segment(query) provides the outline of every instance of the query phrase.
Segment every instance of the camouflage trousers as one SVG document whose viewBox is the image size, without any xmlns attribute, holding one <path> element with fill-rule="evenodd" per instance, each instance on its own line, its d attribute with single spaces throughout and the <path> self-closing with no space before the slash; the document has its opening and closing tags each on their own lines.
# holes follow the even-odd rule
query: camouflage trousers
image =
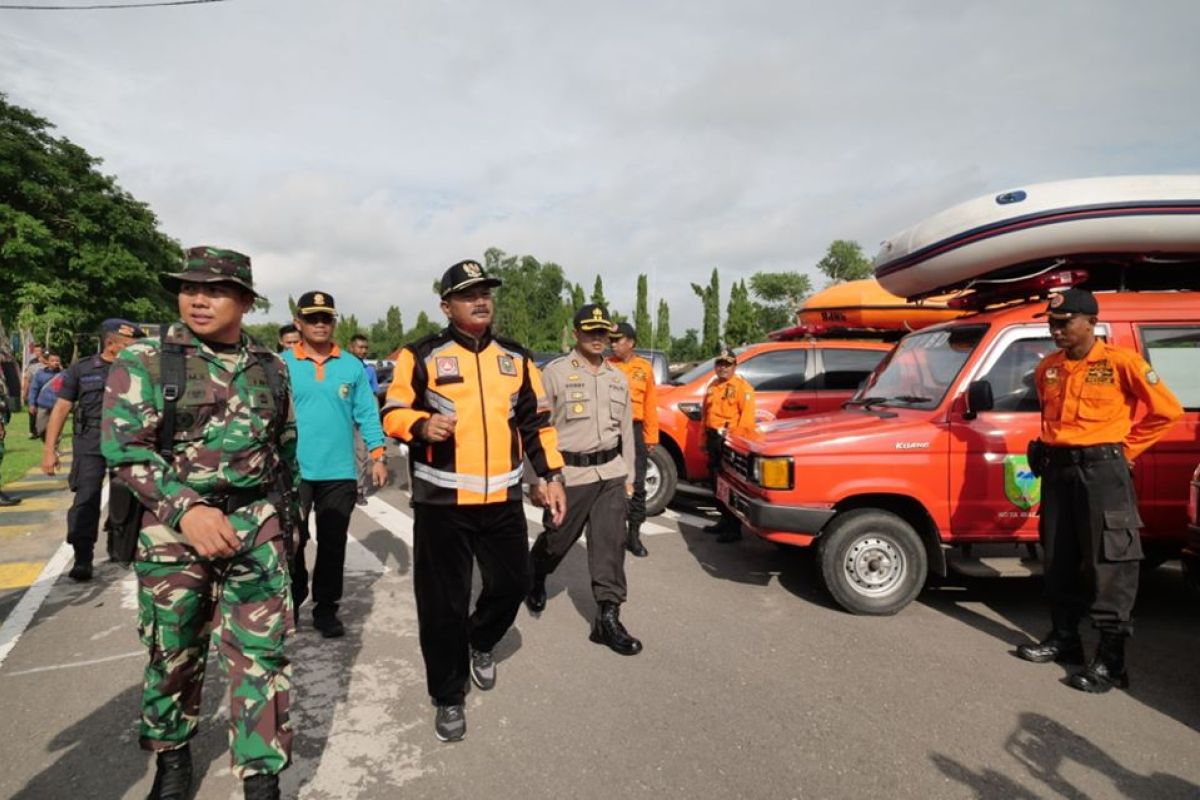
<svg viewBox="0 0 1200 800">
<path fill-rule="evenodd" d="M 150 654 L 144 675 L 140 731 L 141 748 L 154 751 L 177 749 L 189 741 L 196 731 L 210 637 L 215 639 L 221 669 L 229 676 L 230 704 L 229 738 L 233 772 L 240 780 L 255 774 L 279 774 L 290 763 L 293 734 L 289 717 L 291 666 L 284 652 L 285 637 L 293 631 L 292 602 L 283 541 L 279 537 L 231 558 L 187 563 L 136 562 L 139 590 L 139 633 Z"/>
</svg>

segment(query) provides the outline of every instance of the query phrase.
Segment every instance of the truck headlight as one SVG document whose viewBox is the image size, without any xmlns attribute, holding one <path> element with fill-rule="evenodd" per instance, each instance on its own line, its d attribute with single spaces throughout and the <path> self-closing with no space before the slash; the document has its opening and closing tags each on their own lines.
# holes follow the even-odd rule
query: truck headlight
<svg viewBox="0 0 1200 800">
<path fill-rule="evenodd" d="M 755 481 L 764 488 L 787 490 L 793 488 L 793 461 L 791 457 L 760 457 L 755 459 L 753 469 Z"/>
</svg>

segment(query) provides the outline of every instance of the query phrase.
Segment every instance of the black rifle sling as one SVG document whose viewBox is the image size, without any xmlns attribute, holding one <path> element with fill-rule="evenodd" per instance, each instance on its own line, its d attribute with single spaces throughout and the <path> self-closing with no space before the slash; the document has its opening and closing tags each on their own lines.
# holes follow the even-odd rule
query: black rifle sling
<svg viewBox="0 0 1200 800">
<path fill-rule="evenodd" d="M 176 423 L 176 404 L 185 387 L 186 381 L 186 367 L 184 350 L 181 345 L 166 341 L 170 325 L 162 325 L 160 331 L 162 353 L 161 372 L 164 404 L 161 422 L 158 433 L 157 446 L 160 456 L 169 463 L 173 460 L 173 448 Z"/>
</svg>

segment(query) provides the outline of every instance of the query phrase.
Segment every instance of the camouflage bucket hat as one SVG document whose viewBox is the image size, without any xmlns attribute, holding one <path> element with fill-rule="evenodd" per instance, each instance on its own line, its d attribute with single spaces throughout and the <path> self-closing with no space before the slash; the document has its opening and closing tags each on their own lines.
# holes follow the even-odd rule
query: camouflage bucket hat
<svg viewBox="0 0 1200 800">
<path fill-rule="evenodd" d="M 207 246 L 198 246 L 185 250 L 183 271 L 176 273 L 168 273 L 161 276 L 162 284 L 173 292 L 177 292 L 182 282 L 203 283 L 231 283 L 236 284 L 259 296 L 254 290 L 250 257 L 233 250 Z"/>
</svg>

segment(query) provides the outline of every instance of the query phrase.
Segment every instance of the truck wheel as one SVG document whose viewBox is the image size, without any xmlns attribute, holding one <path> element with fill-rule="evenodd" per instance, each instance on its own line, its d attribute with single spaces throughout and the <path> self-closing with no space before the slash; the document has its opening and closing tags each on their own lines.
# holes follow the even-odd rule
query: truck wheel
<svg viewBox="0 0 1200 800">
<path fill-rule="evenodd" d="M 678 473 L 673 457 L 661 444 L 648 456 L 645 480 L 646 500 L 646 515 L 653 516 L 662 513 L 674 496 L 678 480 Z"/>
<path fill-rule="evenodd" d="M 878 615 L 893 615 L 910 603 L 924 586 L 928 569 L 926 553 L 921 539 L 911 525 L 893 513 L 877 509 L 861 509 L 848 512 L 836 518 L 820 536 L 819 558 L 823 581 L 836 602 L 845 609 L 855 614 Z"/>
</svg>

